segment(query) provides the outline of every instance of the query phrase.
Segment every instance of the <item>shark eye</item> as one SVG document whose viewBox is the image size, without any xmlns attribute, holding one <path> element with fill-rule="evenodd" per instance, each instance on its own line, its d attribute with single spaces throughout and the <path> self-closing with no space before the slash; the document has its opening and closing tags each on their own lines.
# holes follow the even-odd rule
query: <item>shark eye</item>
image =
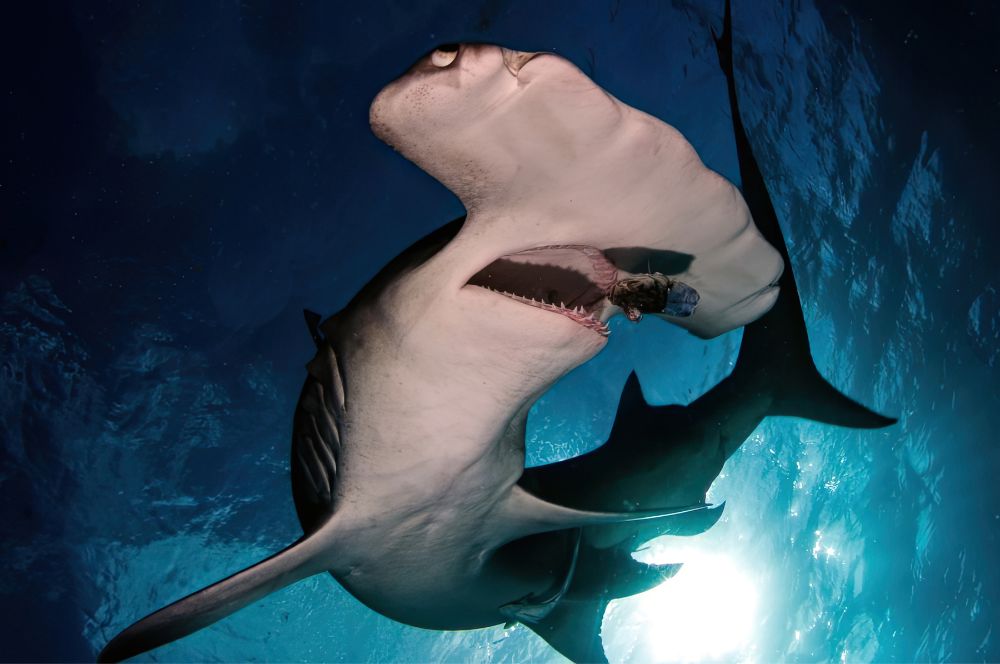
<svg viewBox="0 0 1000 664">
<path fill-rule="evenodd" d="M 435 66 L 441 68 L 447 67 L 453 63 L 457 57 L 458 51 L 458 44 L 447 44 L 440 47 L 433 52 L 430 59 L 431 63 Z"/>
</svg>

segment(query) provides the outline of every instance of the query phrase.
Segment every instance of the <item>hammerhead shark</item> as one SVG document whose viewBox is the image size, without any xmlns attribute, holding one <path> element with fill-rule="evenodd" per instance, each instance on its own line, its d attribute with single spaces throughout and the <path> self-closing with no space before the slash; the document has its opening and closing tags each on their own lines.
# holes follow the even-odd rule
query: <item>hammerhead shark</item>
<svg viewBox="0 0 1000 664">
<path fill-rule="evenodd" d="M 774 212 L 738 118 L 731 62 L 727 70 L 742 175 L 760 231 L 737 188 L 705 167 L 678 131 L 608 95 L 568 61 L 551 54 L 522 53 L 490 45 L 464 44 L 439 47 L 376 96 L 369 112 L 374 133 L 451 189 L 467 208 L 467 215 L 420 240 L 387 265 L 342 311 L 323 322 L 308 316 L 316 348 L 293 420 L 292 491 L 305 536 L 281 552 L 149 615 L 111 639 L 98 659 L 123 660 L 190 634 L 295 581 L 326 571 L 363 604 L 397 621 L 430 629 L 470 629 L 519 620 L 575 661 L 604 661 L 599 637 L 600 617 L 608 601 L 650 588 L 677 570 L 675 566 L 645 566 L 630 559 L 636 543 L 664 533 L 696 533 L 710 526 L 722 510 L 705 504 L 705 492 L 726 458 L 766 415 L 793 414 L 850 426 L 881 426 L 889 422 L 830 388 L 812 366 L 798 298 Z M 529 407 L 557 380 L 604 348 L 612 314 L 659 316 L 705 338 L 746 325 L 739 364 L 729 378 L 688 407 L 648 408 L 634 378 L 629 381 L 610 440 L 595 453 L 537 469 L 524 470 L 524 433 Z M 730 39 L 728 11 L 722 45 Z"/>
</svg>

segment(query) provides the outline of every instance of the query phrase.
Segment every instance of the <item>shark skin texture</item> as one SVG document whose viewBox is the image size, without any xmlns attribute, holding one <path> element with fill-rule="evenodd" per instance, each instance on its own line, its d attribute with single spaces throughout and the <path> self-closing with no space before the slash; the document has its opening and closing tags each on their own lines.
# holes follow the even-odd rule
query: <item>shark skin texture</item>
<svg viewBox="0 0 1000 664">
<path fill-rule="evenodd" d="M 637 544 L 664 533 L 691 534 L 708 529 L 722 512 L 705 504 L 705 492 L 726 459 L 765 415 L 797 414 L 857 426 L 880 426 L 886 422 L 825 384 L 814 369 L 805 378 L 826 386 L 817 397 L 837 404 L 803 409 L 803 396 L 776 387 L 810 358 L 793 279 L 773 209 L 760 208 L 770 228 L 758 230 L 738 189 L 702 165 L 691 147 L 675 129 L 611 97 L 568 62 L 554 55 L 514 52 L 497 46 L 466 44 L 440 47 L 379 93 L 370 110 L 374 133 L 451 189 L 464 203 L 468 214 L 415 243 L 385 267 L 342 311 L 325 320 L 306 314 L 316 348 L 293 420 L 292 489 L 304 536 L 283 551 L 145 617 L 109 641 L 99 661 L 120 661 L 190 634 L 293 582 L 326 571 L 367 607 L 401 622 L 433 630 L 471 629 L 520 620 L 573 661 L 605 661 L 598 631 L 606 602 L 651 588 L 676 573 L 678 565 L 645 565 L 630 558 Z M 734 374 L 689 407 L 649 408 L 634 377 L 627 386 L 611 438 L 593 454 L 525 472 L 525 429 L 528 409 L 555 381 L 603 349 L 608 318 L 623 311 L 608 296 L 623 279 L 631 283 L 682 284 L 682 309 L 644 310 L 705 337 L 769 320 L 753 354 L 746 338 Z M 760 368 L 760 348 L 788 348 L 785 366 Z M 659 267 L 653 279 L 640 270 L 649 264 Z"/>
</svg>

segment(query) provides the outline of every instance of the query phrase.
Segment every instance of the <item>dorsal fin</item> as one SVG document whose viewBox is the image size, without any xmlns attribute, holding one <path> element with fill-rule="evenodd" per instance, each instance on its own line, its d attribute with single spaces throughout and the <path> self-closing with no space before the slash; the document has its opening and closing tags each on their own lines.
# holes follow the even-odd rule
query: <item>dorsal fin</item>
<svg viewBox="0 0 1000 664">
<path fill-rule="evenodd" d="M 303 312 L 305 320 L 311 336 L 317 348 L 318 348 L 324 343 L 324 338 L 319 327 L 323 317 L 319 314 L 308 309 L 304 309 Z"/>
<path fill-rule="evenodd" d="M 629 512 L 604 512 L 580 510 L 552 503 L 533 495 L 518 485 L 514 485 L 499 507 L 498 519 L 502 521 L 495 530 L 504 542 L 517 538 L 538 533 L 585 526 L 620 523 L 644 520 L 662 519 L 707 509 L 709 505 L 703 503 L 680 506 L 673 506 Z"/>
</svg>

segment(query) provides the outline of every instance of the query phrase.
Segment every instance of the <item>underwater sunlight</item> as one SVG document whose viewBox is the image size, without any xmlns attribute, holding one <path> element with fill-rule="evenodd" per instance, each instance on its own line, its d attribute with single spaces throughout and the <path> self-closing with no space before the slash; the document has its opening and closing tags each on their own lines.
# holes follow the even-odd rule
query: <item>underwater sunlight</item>
<svg viewBox="0 0 1000 664">
<path fill-rule="evenodd" d="M 605 642 L 611 662 L 632 660 L 665 662 L 745 661 L 752 656 L 753 632 L 759 622 L 758 611 L 762 590 L 761 583 L 740 559 L 698 538 L 689 540 L 667 537 L 655 541 L 634 556 L 644 562 L 661 564 L 682 562 L 683 566 L 669 581 L 643 594 L 614 603 L 609 608 L 603 634 L 609 634 L 608 626 L 615 630 Z M 642 636 L 627 647 L 615 636 L 626 624 L 637 627 Z"/>
</svg>

